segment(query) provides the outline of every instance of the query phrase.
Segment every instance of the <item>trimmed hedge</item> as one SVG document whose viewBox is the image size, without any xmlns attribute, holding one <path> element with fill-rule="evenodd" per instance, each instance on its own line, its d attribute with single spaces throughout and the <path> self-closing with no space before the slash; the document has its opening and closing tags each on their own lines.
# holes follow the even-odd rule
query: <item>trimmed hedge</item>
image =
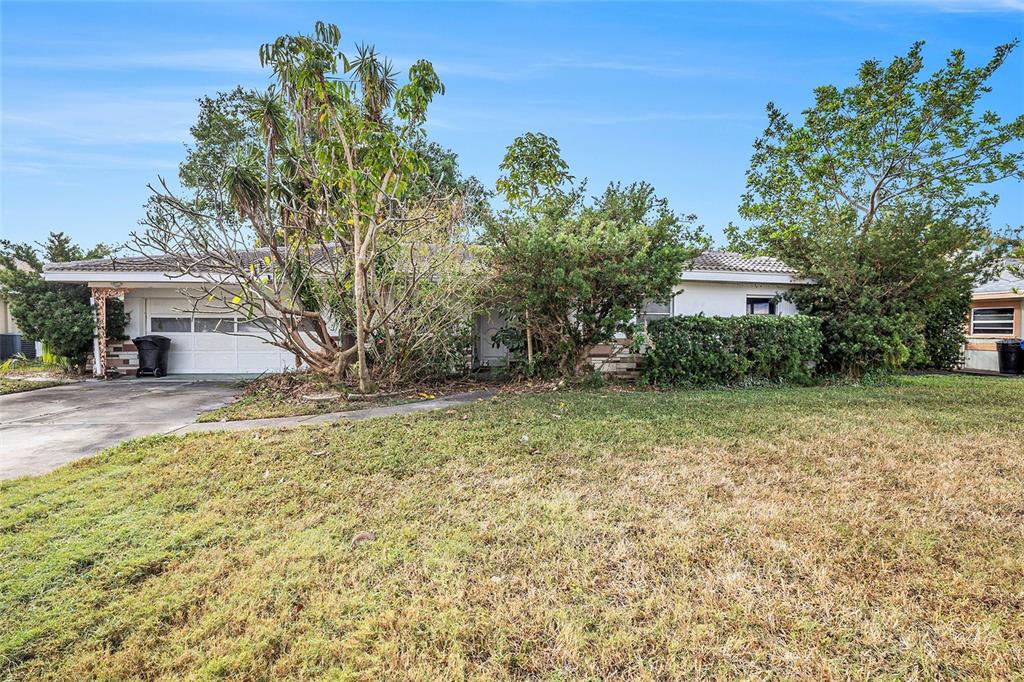
<svg viewBox="0 0 1024 682">
<path fill-rule="evenodd" d="M 811 380 L 814 366 L 821 360 L 822 335 L 818 318 L 803 315 L 783 316 L 766 316 L 708 317 L 699 315 L 668 318 L 652 322 L 649 327 L 650 347 L 645 358 L 641 378 L 649 384 L 687 386 L 731 385 L 747 383 L 807 383 Z"/>
</svg>

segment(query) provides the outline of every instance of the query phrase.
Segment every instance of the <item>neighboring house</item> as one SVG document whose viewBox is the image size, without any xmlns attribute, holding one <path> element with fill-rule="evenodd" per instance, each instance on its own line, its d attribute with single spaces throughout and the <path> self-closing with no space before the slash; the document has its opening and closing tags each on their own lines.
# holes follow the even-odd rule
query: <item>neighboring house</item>
<svg viewBox="0 0 1024 682">
<path fill-rule="evenodd" d="M 204 280 L 184 275 L 159 266 L 159 261 L 144 256 L 47 264 L 44 269 L 45 280 L 89 285 L 97 298 L 112 295 L 123 298 L 129 318 L 126 334 L 129 338 L 151 333 L 170 337 L 169 374 L 239 373 L 248 375 L 296 368 L 294 357 L 288 352 L 268 344 L 255 337 L 234 335 L 229 332 L 260 333 L 230 311 L 210 306 L 191 312 L 193 302 L 180 291 L 190 284 L 203 284 Z M 777 300 L 777 296 L 802 283 L 794 270 L 775 258 L 748 258 L 732 253 L 711 250 L 698 257 L 682 275 L 675 294 L 667 305 L 650 304 L 643 314 L 649 320 L 676 315 L 704 314 L 728 316 L 750 314 L 795 314 L 795 308 L 787 301 Z M 499 315 L 495 313 L 477 320 L 478 337 L 473 360 L 478 367 L 506 364 L 508 351 L 491 343 L 491 336 L 504 324 Z M 95 370 L 100 373 L 108 367 L 130 373 L 138 365 L 133 344 L 113 341 L 105 354 L 97 354 Z M 600 347 L 595 353 L 595 364 L 602 364 L 612 351 Z M 102 368 L 99 357 L 107 358 Z"/>
<path fill-rule="evenodd" d="M 18 334 L 20 333 L 14 320 L 10 313 L 8 301 L 0 297 L 0 334 Z"/>
<path fill-rule="evenodd" d="M 1010 271 L 1012 266 L 1021 266 L 1021 261 L 1006 258 L 998 278 L 974 288 L 971 313 L 968 322 L 968 341 L 965 348 L 965 368 L 989 371 L 998 371 L 997 340 L 1022 338 L 1022 319 L 1024 315 L 1024 278 Z"/>
<path fill-rule="evenodd" d="M 0 296 L 0 334 L 20 334 L 18 327 L 10 312 L 10 306 L 8 301 Z M 29 265 L 15 258 L 14 263 L 18 271 L 23 271 L 31 269 Z"/>
<path fill-rule="evenodd" d="M 23 337 L 10 311 L 10 303 L 0 296 L 0 335 L 19 335 L 20 338 L 14 339 L 7 337 L 0 341 L 0 360 L 4 360 L 13 355 L 20 354 L 33 358 L 37 356 L 37 350 L 32 340 Z M 16 259 L 15 264 L 19 270 L 31 270 L 30 265 Z"/>
</svg>

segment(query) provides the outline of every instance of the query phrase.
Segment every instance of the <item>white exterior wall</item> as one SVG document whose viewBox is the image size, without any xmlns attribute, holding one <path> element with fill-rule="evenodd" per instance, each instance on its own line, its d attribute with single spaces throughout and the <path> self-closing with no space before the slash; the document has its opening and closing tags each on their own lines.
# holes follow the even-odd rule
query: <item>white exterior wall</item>
<svg viewBox="0 0 1024 682">
<path fill-rule="evenodd" d="M 0 333 L 12 333 L 10 334 L 20 333 L 14 320 L 10 314 L 8 302 L 6 300 L 0 299 Z"/>
<path fill-rule="evenodd" d="M 998 372 L 999 368 L 998 357 L 997 351 L 989 350 L 977 350 L 967 349 L 964 354 L 964 367 L 967 369 Z"/>
<path fill-rule="evenodd" d="M 746 300 L 748 296 L 763 297 L 773 297 L 793 288 L 793 284 L 764 284 L 760 283 L 685 281 L 677 289 L 673 299 L 672 316 L 694 315 L 702 313 L 707 316 L 740 316 L 746 314 Z M 797 314 L 796 308 L 790 301 L 780 300 L 777 304 L 777 313 L 783 315 Z"/>
<path fill-rule="evenodd" d="M 801 284 L 792 282 L 789 275 L 770 273 L 741 273 L 697 272 L 691 271 L 684 274 L 683 280 L 676 288 L 671 303 L 671 316 L 697 315 L 730 317 L 746 315 L 747 297 L 773 298 Z M 496 366 L 504 364 L 508 350 L 502 346 L 497 349 L 491 347 L 489 335 L 505 324 L 497 311 L 491 311 L 490 315 L 477 317 L 478 344 L 475 365 Z M 792 315 L 798 313 L 796 308 L 790 301 L 780 300 L 776 302 L 777 315 Z M 615 336 L 621 341 L 626 336 L 620 333 Z M 607 358 L 602 358 L 598 361 L 602 367 Z"/>
</svg>

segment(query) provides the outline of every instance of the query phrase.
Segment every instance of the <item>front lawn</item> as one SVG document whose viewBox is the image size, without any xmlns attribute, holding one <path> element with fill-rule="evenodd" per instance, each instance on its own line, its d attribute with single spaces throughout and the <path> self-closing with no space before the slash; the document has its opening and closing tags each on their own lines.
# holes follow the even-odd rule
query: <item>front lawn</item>
<svg viewBox="0 0 1024 682">
<path fill-rule="evenodd" d="M 288 431 L 220 433 L 138 440 L 41 477 L 0 484 L 0 670 L 20 679 L 158 678 L 509 679 L 748 677 L 830 678 L 1006 678 L 1024 671 L 1024 383 L 991 377 L 909 377 L 892 386 L 691 392 L 580 391 L 508 396 L 445 412 Z"/>
<path fill-rule="evenodd" d="M 60 385 L 65 382 L 54 380 L 40 380 L 0 378 L 0 395 L 4 395 L 35 390 Z"/>
</svg>

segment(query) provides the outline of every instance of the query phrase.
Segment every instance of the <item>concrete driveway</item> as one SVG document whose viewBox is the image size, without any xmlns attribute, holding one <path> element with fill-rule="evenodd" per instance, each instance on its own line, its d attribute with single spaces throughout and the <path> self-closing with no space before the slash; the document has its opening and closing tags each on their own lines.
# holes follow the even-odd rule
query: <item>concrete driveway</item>
<svg viewBox="0 0 1024 682">
<path fill-rule="evenodd" d="M 198 414 L 230 402 L 240 389 L 237 383 L 143 379 L 105 382 L 91 381 L 9 395 L 0 397 L 0 480 L 47 472 L 65 463 L 94 454 L 129 438 L 171 432 L 193 422 Z"/>
</svg>

